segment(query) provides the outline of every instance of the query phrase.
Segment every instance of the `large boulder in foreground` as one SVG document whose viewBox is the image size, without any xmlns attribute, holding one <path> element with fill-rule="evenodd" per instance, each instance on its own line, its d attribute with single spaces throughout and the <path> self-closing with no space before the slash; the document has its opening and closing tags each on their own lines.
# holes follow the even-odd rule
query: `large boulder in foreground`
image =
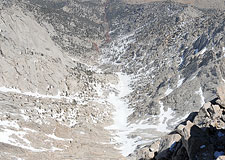
<svg viewBox="0 0 225 160">
<path fill-rule="evenodd" d="M 186 121 L 176 127 L 174 131 L 164 137 L 141 149 L 138 153 L 143 152 L 143 149 L 147 152 L 149 156 L 141 157 L 141 154 L 138 154 L 138 159 L 147 160 L 214 160 L 212 159 L 220 160 L 225 159 L 225 104 L 225 85 L 223 82 L 217 89 L 217 95 L 218 97 L 211 101 L 204 104 L 197 113 L 191 113 L 189 117 Z"/>
</svg>

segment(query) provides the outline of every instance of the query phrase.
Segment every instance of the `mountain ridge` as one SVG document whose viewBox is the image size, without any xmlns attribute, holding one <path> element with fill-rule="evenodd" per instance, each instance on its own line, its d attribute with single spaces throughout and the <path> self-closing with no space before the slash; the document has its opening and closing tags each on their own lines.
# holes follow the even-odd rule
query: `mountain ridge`
<svg viewBox="0 0 225 160">
<path fill-rule="evenodd" d="M 197 0 L 169 0 L 171 1 L 179 3 L 191 5 L 199 8 L 215 9 L 219 9 L 224 10 L 225 8 L 224 1 L 222 0 L 216 0 L 212 1 L 206 0 L 201 1 Z M 131 4 L 137 4 L 150 3 L 160 1 L 160 2 L 163 1 L 169 1 L 167 0 L 122 0 L 126 3 Z"/>
</svg>

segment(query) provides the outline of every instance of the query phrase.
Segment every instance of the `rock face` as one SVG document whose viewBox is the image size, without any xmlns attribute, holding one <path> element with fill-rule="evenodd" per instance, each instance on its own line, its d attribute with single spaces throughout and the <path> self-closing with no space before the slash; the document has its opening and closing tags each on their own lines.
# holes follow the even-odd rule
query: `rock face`
<svg viewBox="0 0 225 160">
<path fill-rule="evenodd" d="M 207 160 L 218 159 L 223 159 L 225 151 L 225 135 L 224 106 L 216 102 L 220 102 L 224 103 L 224 99 L 219 98 L 224 96 L 225 87 L 224 89 L 225 84 L 220 85 L 218 88 L 218 97 L 210 102 L 204 104 L 202 108 L 200 108 L 199 112 L 192 113 L 186 121 L 176 127 L 176 129 L 166 136 L 161 139 L 153 143 L 149 146 L 144 147 L 137 152 L 138 159 L 142 159 L 151 160 L 151 159 L 162 160 L 168 159 L 169 160 L 178 160 L 182 159 L 197 160 L 203 159 Z"/>
<path fill-rule="evenodd" d="M 219 82 L 223 80 L 225 76 L 224 68 L 225 64 L 224 57 L 224 13 L 223 11 L 215 10 L 199 9 L 188 5 L 170 2 L 157 2 L 134 5 L 123 3 L 119 1 L 113 1 L 108 5 L 107 12 L 107 18 L 109 22 L 111 42 L 102 46 L 103 52 L 102 58 L 106 59 L 102 68 L 109 72 L 112 72 L 120 70 L 135 77 L 132 84 L 133 92 L 130 96 L 131 105 L 135 110 L 131 117 L 135 119 L 142 117 L 148 118 L 151 115 L 158 115 L 160 112 L 159 98 L 163 103 L 166 111 L 168 107 L 176 111 L 176 118 L 180 118 L 202 106 L 205 101 L 210 101 L 215 98 L 216 87 L 218 86 Z"/>
</svg>

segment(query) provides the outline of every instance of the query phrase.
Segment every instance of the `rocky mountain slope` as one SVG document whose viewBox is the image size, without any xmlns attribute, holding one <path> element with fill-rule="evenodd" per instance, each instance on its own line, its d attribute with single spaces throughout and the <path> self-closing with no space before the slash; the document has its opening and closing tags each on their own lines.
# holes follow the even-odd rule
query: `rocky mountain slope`
<svg viewBox="0 0 225 160">
<path fill-rule="evenodd" d="M 131 136 L 140 136 L 145 139 L 145 132 L 153 137 L 166 131 L 166 129 L 175 127 L 180 120 L 187 117 L 190 112 L 198 110 L 204 103 L 215 99 L 216 88 L 221 81 L 224 81 L 224 18 L 225 16 L 223 11 L 215 10 L 200 9 L 186 5 L 168 2 L 157 2 L 148 4 L 130 5 L 122 3 L 118 1 L 114 1 L 108 6 L 107 19 L 109 19 L 109 25 L 111 29 L 111 42 L 102 46 L 104 63 L 101 67 L 109 73 L 120 70 L 134 77 L 131 84 L 133 91 L 129 96 L 130 106 L 135 110 L 129 117 L 130 121 L 136 123 L 140 126 L 145 124 L 156 124 L 159 126 L 147 126 L 152 129 L 147 131 L 140 127 L 138 134 L 134 133 Z"/>
<path fill-rule="evenodd" d="M 211 3 L 205 1 L 199 6 L 167 1 L 135 4 L 131 4 L 120 0 L 6 0 L 2 0 L 0 4 L 0 108 L 0 159 L 90 159 L 116 160 L 141 158 L 138 150 L 133 154 L 134 150 L 151 143 L 169 132 L 192 112 L 199 110 L 204 103 L 210 101 L 214 105 L 217 87 L 225 78 L 225 23 L 225 15 L 221 5 L 220 10 L 215 7 L 208 7 Z M 216 0 L 214 4 L 222 3 Z M 188 155 L 190 150 L 185 149 Z"/>
<path fill-rule="evenodd" d="M 69 44 L 67 46 L 73 46 L 75 57 L 69 52 L 72 50 L 63 48 L 59 45 L 65 46 L 67 39 L 60 35 L 67 36 L 67 30 L 56 28 L 67 24 L 62 22 L 65 19 L 58 20 L 58 17 L 48 9 L 62 13 L 54 8 L 63 7 L 58 2 L 44 1 L 42 5 L 40 1 L 4 1 L 1 5 L 0 35 L 1 59 L 0 91 L 1 103 L 0 140 L 1 150 L 0 159 L 90 159 L 90 157 L 95 157 L 92 159 L 121 159 L 118 151 L 114 149 L 112 145 L 107 143 L 110 141 L 110 135 L 103 127 L 111 121 L 110 114 L 110 107 L 107 108 L 104 101 L 99 102 L 98 87 L 105 88 L 100 86 L 109 82 L 114 83 L 111 75 L 104 75 L 98 72 L 93 72 L 94 68 L 87 66 L 76 60 L 81 58 L 80 53 L 75 49 L 77 45 Z M 77 35 L 73 33 L 74 40 Z M 88 27 L 84 25 L 80 29 Z M 87 45 L 86 41 L 81 44 Z M 64 19 L 67 16 L 62 15 Z M 60 42 L 60 38 L 64 40 Z M 76 44 L 80 47 L 83 46 Z"/>
<path fill-rule="evenodd" d="M 166 106 L 170 107 L 178 113 L 184 114 L 189 112 L 204 103 L 203 101 L 209 101 L 214 98 L 215 89 L 218 84 L 224 77 L 224 12 L 213 10 L 201 10 L 189 6 L 166 2 L 160 3 L 152 3 L 144 5 L 130 5 L 122 4 L 118 5 L 116 1 L 115 3 L 111 3 L 108 14 L 110 22 L 112 42 L 103 46 L 104 56 L 108 59 L 103 66 L 109 71 L 119 70 L 121 69 L 128 74 L 134 75 L 135 79 L 132 85 L 134 92 L 130 95 L 131 105 L 136 109 L 132 116 L 140 117 L 147 113 L 150 115 L 155 115 L 159 114 L 159 105 L 158 101 L 161 100 Z M 184 104 L 187 106 L 183 109 Z"/>
</svg>

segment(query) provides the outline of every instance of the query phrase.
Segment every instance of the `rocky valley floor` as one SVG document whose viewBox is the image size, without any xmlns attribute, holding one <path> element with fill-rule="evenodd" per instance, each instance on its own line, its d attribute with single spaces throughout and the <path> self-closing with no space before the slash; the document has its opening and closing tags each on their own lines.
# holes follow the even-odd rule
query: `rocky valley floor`
<svg viewBox="0 0 225 160">
<path fill-rule="evenodd" d="M 224 96 L 224 87 L 219 92 L 219 98 L 217 92 L 217 86 L 225 83 L 225 28 L 223 6 L 205 2 L 201 5 L 195 1 L 191 4 L 164 1 L 137 3 L 137 1 L 103 0 L 77 0 L 73 1 L 61 0 L 2 0 L 0 4 L 0 160 L 7 160 L 65 160 L 99 160 L 174 159 L 178 160 L 193 157 L 196 152 L 189 148 L 187 142 L 189 137 L 185 135 L 185 131 L 189 132 L 191 127 L 197 125 L 197 131 L 206 137 L 211 134 L 202 133 L 201 128 L 212 126 L 220 127 L 221 131 L 214 131 L 213 135 L 217 134 L 224 135 Z M 209 157 L 216 159 L 225 152 L 223 144 L 218 147 L 213 143 L 215 150 L 211 149 Z M 187 122 L 186 118 L 193 112 L 199 111 L 199 116 Z M 207 148 L 210 142 L 201 141 L 200 148 Z M 167 136 L 177 125 L 181 126 L 174 132 L 180 132 Z M 184 121 L 185 125 L 178 125 Z M 206 117 L 207 122 L 201 117 Z M 202 126 L 201 122 L 207 124 Z"/>
<path fill-rule="evenodd" d="M 128 100 L 124 99 L 132 90 L 129 87 L 129 81 L 131 81 L 131 77 L 118 72 L 117 74 L 111 75 L 106 84 L 100 84 L 96 83 L 94 88 L 96 95 L 82 100 L 79 97 L 62 95 L 60 92 L 56 95 L 44 95 L 37 92 L 23 92 L 18 89 L 3 87 L 0 88 L 1 96 L 1 118 L 0 122 L 1 128 L 0 133 L 1 141 L 1 159 L 111 159 L 126 159 L 129 154 L 133 153 L 137 146 L 150 143 L 152 140 L 161 136 L 168 132 L 166 123 L 172 114 L 172 111 L 164 112 L 163 109 L 159 116 L 154 116 L 155 124 L 149 123 L 146 121 L 140 120 L 135 123 L 129 123 L 128 118 L 133 111 L 128 106 Z M 106 85 L 103 89 L 100 85 Z M 156 121 L 159 117 L 159 123 Z"/>
</svg>

